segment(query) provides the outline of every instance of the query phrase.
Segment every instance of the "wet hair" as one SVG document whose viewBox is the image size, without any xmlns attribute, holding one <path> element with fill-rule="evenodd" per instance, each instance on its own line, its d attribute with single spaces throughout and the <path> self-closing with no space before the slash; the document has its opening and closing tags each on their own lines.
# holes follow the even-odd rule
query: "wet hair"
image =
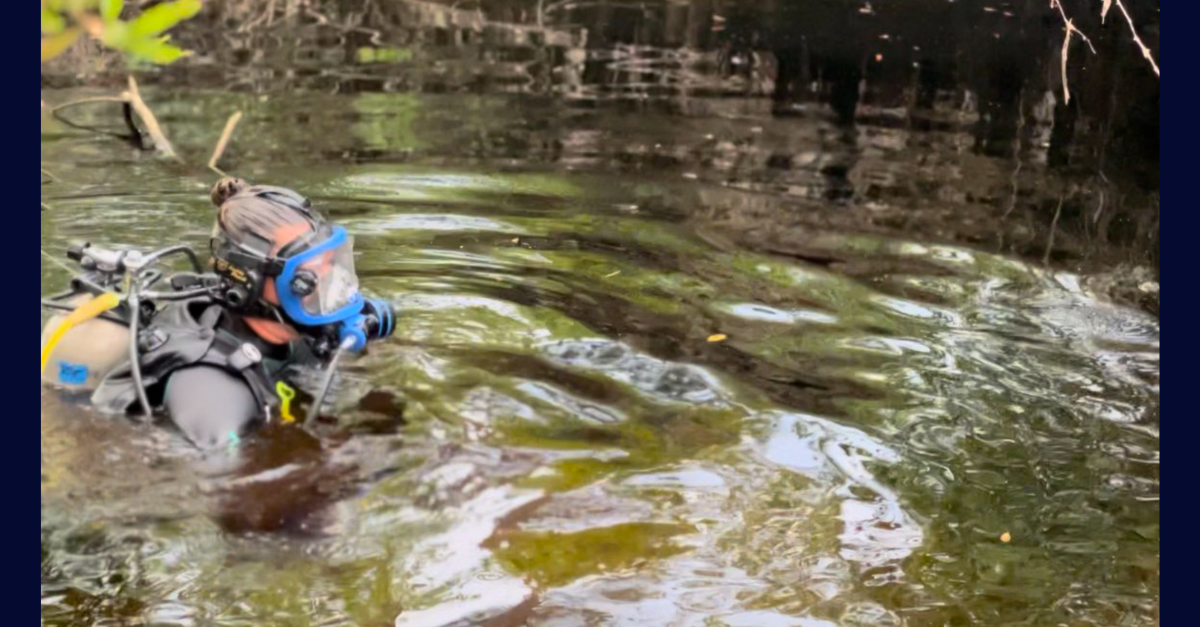
<svg viewBox="0 0 1200 627">
<path fill-rule="evenodd" d="M 227 199 L 249 187 L 248 183 L 242 179 L 235 177 L 222 177 L 213 187 L 210 193 L 211 200 L 216 207 L 221 207 Z"/>
<path fill-rule="evenodd" d="M 262 249 L 265 254 L 273 253 L 299 235 L 316 230 L 322 221 L 321 217 L 314 211 L 309 200 L 292 190 L 274 186 L 250 186 L 239 179 L 231 179 L 223 187 L 224 179 L 213 189 L 213 199 L 217 200 L 219 191 L 223 197 L 219 205 L 216 227 L 223 236 L 236 243 L 249 245 Z M 282 234 L 286 241 L 277 241 Z M 223 195 L 228 191 L 233 191 L 227 196 Z"/>
</svg>

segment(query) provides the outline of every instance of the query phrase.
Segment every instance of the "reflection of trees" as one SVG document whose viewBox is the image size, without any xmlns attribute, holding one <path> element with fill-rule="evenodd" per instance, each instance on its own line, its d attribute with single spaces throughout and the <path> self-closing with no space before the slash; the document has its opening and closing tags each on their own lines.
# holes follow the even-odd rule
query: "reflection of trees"
<svg viewBox="0 0 1200 627">
<path fill-rule="evenodd" d="M 399 151 L 410 151 L 420 147 L 420 140 L 416 137 L 413 126 L 419 111 L 419 104 L 415 96 L 400 94 L 390 95 L 369 93 L 356 96 L 352 105 L 359 116 L 359 121 L 354 124 L 351 130 L 357 137 L 361 138 L 369 149 Z"/>
<path fill-rule="evenodd" d="M 863 228 L 900 228 L 1063 262 L 1114 249 L 1131 259 L 1157 258 L 1157 80 L 1131 48 L 1124 22 L 1104 24 L 1085 2 L 1065 2 L 1067 11 L 1096 46 L 1097 55 L 1080 50 L 1067 67 L 1073 96 L 1069 106 L 1061 99 L 1061 22 L 1042 1 L 1024 0 L 1001 7 L 937 0 L 877 0 L 867 5 L 837 0 L 740 2 L 721 0 L 656 2 L 545 0 L 283 0 L 256 2 L 214 2 L 178 37 L 215 64 L 187 62 L 159 78 L 165 84 L 202 85 L 217 82 L 248 91 L 314 91 L 363 94 L 352 133 L 374 154 L 465 151 L 469 156 L 676 174 L 678 168 L 726 189 L 703 191 L 721 197 L 725 211 L 771 203 L 782 221 L 758 225 L 784 227 L 794 212 Z M 587 118 L 549 107 L 522 112 L 460 104 L 454 112 L 424 109 L 417 124 L 414 104 L 377 93 L 410 92 L 529 92 L 555 94 L 584 105 L 619 101 Z M 1133 18 L 1150 47 L 1157 48 L 1157 16 L 1137 2 Z M 645 122 L 628 119 L 631 112 L 650 112 Z M 750 229 L 754 210 L 737 219 Z M 670 128 L 663 128 L 659 113 L 671 116 Z"/>
</svg>

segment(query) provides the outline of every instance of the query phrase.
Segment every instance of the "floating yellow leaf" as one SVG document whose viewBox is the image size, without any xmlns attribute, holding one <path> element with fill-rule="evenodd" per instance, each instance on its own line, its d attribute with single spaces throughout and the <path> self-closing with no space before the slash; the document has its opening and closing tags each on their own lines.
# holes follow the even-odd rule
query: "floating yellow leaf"
<svg viewBox="0 0 1200 627">
<path fill-rule="evenodd" d="M 1000 537 L 1000 541 L 1003 543 L 1008 543 L 1011 541 L 1011 537 L 1010 533 L 1006 531 L 1006 532 L 1002 533 Z"/>
<path fill-rule="evenodd" d="M 707 340 L 708 342 L 713 343 L 725 341 L 727 339 L 727 335 L 723 334 L 715 334 L 708 337 Z"/>
</svg>

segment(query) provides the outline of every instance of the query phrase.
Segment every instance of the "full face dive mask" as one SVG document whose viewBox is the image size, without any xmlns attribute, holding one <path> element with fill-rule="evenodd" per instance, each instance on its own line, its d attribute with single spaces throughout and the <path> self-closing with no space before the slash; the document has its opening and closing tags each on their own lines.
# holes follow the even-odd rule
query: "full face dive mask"
<svg viewBox="0 0 1200 627">
<path fill-rule="evenodd" d="M 214 267 L 225 280 L 222 298 L 226 305 L 242 312 L 269 306 L 262 298 L 267 279 L 273 279 L 278 300 L 278 309 L 288 321 L 309 331 L 331 329 L 335 332 L 338 344 L 352 351 L 362 351 L 368 340 L 386 337 L 394 331 L 394 310 L 384 301 L 363 298 L 354 266 L 353 241 L 342 227 L 322 224 L 305 236 L 297 238 L 273 255 L 269 254 L 270 242 L 238 243 L 219 233 L 213 240 Z"/>
</svg>

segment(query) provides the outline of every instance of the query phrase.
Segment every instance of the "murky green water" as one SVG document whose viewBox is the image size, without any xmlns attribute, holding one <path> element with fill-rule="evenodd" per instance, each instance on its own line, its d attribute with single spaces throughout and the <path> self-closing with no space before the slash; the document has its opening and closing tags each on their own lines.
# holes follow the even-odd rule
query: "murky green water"
<svg viewBox="0 0 1200 627">
<path fill-rule="evenodd" d="M 955 110 L 935 129 L 865 119 L 850 128 L 820 109 L 781 118 L 763 98 L 702 97 L 579 103 L 539 93 L 239 93 L 197 87 L 146 92 L 187 161 L 202 164 L 230 111 L 246 112 L 223 167 L 248 179 L 298 188 L 356 234 L 365 289 L 393 300 L 403 314 L 395 337 L 351 364 L 339 400 L 346 426 L 316 440 L 296 430 L 271 431 L 247 442 L 238 460 L 201 460 L 168 431 L 94 417 L 68 399 L 42 391 L 42 617 L 46 625 L 679 625 L 747 627 L 1156 624 L 1158 589 L 1158 318 L 1107 299 L 1108 266 L 1138 256 L 1136 245 L 1087 238 L 1090 212 L 1055 217 L 1053 230 L 1037 195 L 1060 199 L 1070 180 L 1040 160 L 1036 143 L 1021 148 L 1015 160 L 970 149 L 972 123 Z M 200 166 L 165 163 L 115 140 L 42 120 L 42 166 L 56 178 L 43 186 L 42 244 L 56 254 L 73 238 L 146 247 L 180 240 L 203 248 L 213 218 L 206 192 L 214 177 Z M 120 117 L 102 108 L 76 112 L 77 119 L 120 129 Z M 66 274 L 42 259 L 43 292 L 58 288 Z M 42 99 L 60 103 L 90 92 L 43 89 Z M 1022 188 L 1020 208 L 1008 206 L 1013 186 Z"/>
</svg>

